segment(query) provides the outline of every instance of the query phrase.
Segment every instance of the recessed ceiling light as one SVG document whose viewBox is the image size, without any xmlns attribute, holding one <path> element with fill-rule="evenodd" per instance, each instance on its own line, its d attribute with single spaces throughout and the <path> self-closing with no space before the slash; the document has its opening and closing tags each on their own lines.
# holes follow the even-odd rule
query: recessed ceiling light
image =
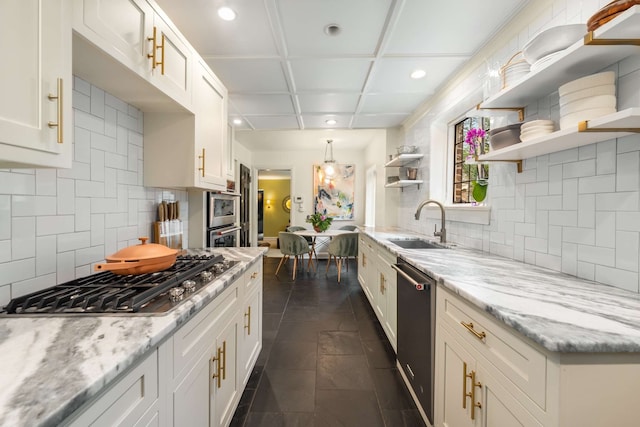
<svg viewBox="0 0 640 427">
<path fill-rule="evenodd" d="M 426 72 L 424 70 L 418 69 L 416 70 L 414 70 L 411 74 L 411 78 L 416 79 L 420 79 L 426 76 Z"/>
<path fill-rule="evenodd" d="M 233 122 L 233 124 L 238 125 L 242 124 L 242 120 L 240 119 L 234 119 Z"/>
<path fill-rule="evenodd" d="M 337 121 L 334 119 L 329 119 L 324 122 L 328 125 L 333 125 L 337 124 Z"/>
<path fill-rule="evenodd" d="M 324 27 L 324 33 L 330 36 L 337 36 L 341 31 L 341 27 L 337 24 L 330 24 Z"/>
<path fill-rule="evenodd" d="M 227 7 L 220 7 L 217 12 L 219 17 L 224 20 L 228 21 L 232 21 L 236 18 L 236 14 L 231 8 Z"/>
</svg>

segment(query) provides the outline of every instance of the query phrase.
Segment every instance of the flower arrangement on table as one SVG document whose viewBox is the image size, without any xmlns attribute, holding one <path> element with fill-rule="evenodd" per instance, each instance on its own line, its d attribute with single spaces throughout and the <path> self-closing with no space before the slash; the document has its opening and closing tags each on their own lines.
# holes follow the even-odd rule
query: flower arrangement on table
<svg viewBox="0 0 640 427">
<path fill-rule="evenodd" d="M 333 218 L 321 213 L 316 213 L 307 216 L 306 221 L 307 222 L 312 224 L 315 231 L 318 232 L 323 232 L 328 229 L 332 222 Z"/>
<path fill-rule="evenodd" d="M 485 144 L 484 139 L 486 136 L 486 130 L 479 128 L 470 128 L 465 135 L 465 143 L 468 145 L 469 153 L 475 161 L 479 155 L 485 154 Z M 474 174 L 476 179 L 472 180 L 472 196 L 476 202 L 481 202 L 485 199 L 488 185 L 488 165 L 477 164 L 477 174 Z"/>
</svg>

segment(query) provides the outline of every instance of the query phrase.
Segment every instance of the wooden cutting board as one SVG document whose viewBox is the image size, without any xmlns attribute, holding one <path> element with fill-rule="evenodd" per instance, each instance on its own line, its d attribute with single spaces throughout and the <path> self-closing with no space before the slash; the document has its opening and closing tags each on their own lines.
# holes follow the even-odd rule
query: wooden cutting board
<svg viewBox="0 0 640 427">
<path fill-rule="evenodd" d="M 640 4 L 640 0 L 616 0 L 608 4 L 593 15 L 589 19 L 587 22 L 587 31 L 593 31 L 613 19 L 618 15 L 631 7 L 635 5 Z"/>
</svg>

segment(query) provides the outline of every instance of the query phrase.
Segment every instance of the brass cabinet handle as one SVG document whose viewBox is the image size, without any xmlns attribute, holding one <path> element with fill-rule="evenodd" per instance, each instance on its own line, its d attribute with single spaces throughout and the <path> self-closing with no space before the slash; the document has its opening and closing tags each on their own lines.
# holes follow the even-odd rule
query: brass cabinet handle
<svg viewBox="0 0 640 427">
<path fill-rule="evenodd" d="M 225 380 L 226 378 L 226 341 L 223 341 L 222 352 L 222 366 L 221 370 L 222 374 L 222 380 Z"/>
<path fill-rule="evenodd" d="M 482 408 L 481 402 L 475 402 L 475 387 L 481 388 L 482 386 L 480 382 L 476 380 L 476 373 L 473 369 L 471 372 L 467 373 L 467 363 L 463 361 L 463 386 L 462 405 L 463 409 L 466 409 L 466 400 L 468 396 L 471 400 L 471 412 L 470 416 L 471 420 L 475 420 L 475 408 Z M 471 391 L 467 393 L 467 381 L 468 377 L 471 381 Z"/>
<path fill-rule="evenodd" d="M 363 267 L 366 266 L 366 254 L 363 253 L 362 256 L 362 265 Z"/>
<path fill-rule="evenodd" d="M 247 335 L 250 335 L 251 331 L 251 306 L 248 306 L 247 311 L 244 315 L 247 319 L 247 323 L 244 327 L 246 330 L 247 328 Z"/>
<path fill-rule="evenodd" d="M 161 75 L 164 75 L 165 51 L 165 36 L 166 35 L 162 34 L 161 39 L 162 41 L 160 45 L 157 44 L 157 27 L 153 26 L 153 33 L 152 37 L 147 37 L 147 41 L 152 41 L 152 49 L 151 53 L 146 54 L 148 58 L 152 59 L 152 69 L 155 69 L 159 64 L 161 67 Z M 161 49 L 161 61 L 157 61 L 157 50 Z"/>
<path fill-rule="evenodd" d="M 211 359 L 211 362 L 216 364 L 216 372 L 212 375 L 212 379 L 216 379 L 217 377 L 217 388 L 221 388 L 221 349 L 219 346 L 217 349 L 217 355 Z"/>
<path fill-rule="evenodd" d="M 152 69 L 155 69 L 157 65 L 156 61 L 157 43 L 157 29 L 154 25 L 153 29 L 153 33 L 152 37 L 147 37 L 147 41 L 152 41 L 152 46 L 151 53 L 148 53 L 146 56 L 152 60 Z"/>
<path fill-rule="evenodd" d="M 463 321 L 459 322 L 475 336 L 479 339 L 482 340 L 486 338 L 486 334 L 484 331 L 480 332 L 476 331 L 472 322 L 466 323 Z"/>
<path fill-rule="evenodd" d="M 202 148 L 202 154 L 197 158 L 202 159 L 202 167 L 198 168 L 199 171 L 201 171 L 201 176 L 204 177 L 205 175 L 205 148 Z"/>
<path fill-rule="evenodd" d="M 385 277 L 383 273 L 380 273 L 380 291 L 383 296 L 385 292 L 386 291 L 385 282 Z"/>
<path fill-rule="evenodd" d="M 255 272 L 251 274 L 251 279 L 255 279 L 258 275 L 258 272 Z"/>
<path fill-rule="evenodd" d="M 57 100 L 57 122 L 48 121 L 48 125 L 50 128 L 57 127 L 57 141 L 60 145 L 64 142 L 63 138 L 63 79 L 58 77 L 57 82 L 57 95 L 49 94 L 47 98 L 51 101 Z"/>
</svg>

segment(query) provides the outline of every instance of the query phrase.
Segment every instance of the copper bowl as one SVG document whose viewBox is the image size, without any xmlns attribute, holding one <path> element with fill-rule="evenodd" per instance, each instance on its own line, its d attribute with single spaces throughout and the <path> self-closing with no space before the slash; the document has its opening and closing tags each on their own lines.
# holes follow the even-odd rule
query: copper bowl
<svg viewBox="0 0 640 427">
<path fill-rule="evenodd" d="M 147 243 L 148 237 L 140 237 L 141 244 L 131 246 L 124 248 L 110 256 L 106 257 L 106 263 L 94 264 L 94 271 L 110 271 L 116 274 L 125 275 L 133 275 L 151 273 L 161 271 L 169 268 L 175 264 L 177 256 L 180 251 L 176 249 L 171 249 L 164 245 L 152 243 Z"/>
</svg>

